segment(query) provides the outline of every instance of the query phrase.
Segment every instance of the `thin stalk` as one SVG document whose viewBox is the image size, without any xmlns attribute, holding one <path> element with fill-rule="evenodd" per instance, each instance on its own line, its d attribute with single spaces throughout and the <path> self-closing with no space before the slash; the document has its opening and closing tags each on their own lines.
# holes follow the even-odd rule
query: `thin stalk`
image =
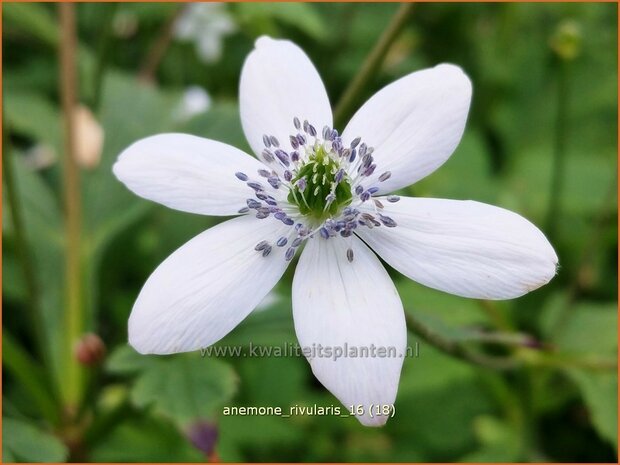
<svg viewBox="0 0 620 465">
<path fill-rule="evenodd" d="M 597 248 L 600 244 L 605 226 L 611 219 L 612 215 L 609 210 L 609 205 L 613 203 L 617 194 L 617 180 L 615 177 L 612 181 L 593 221 L 592 221 L 588 235 L 588 239 L 582 250 L 576 271 L 572 280 L 568 285 L 566 301 L 556 319 L 556 323 L 551 332 L 550 337 L 553 339 L 557 338 L 564 329 L 571 315 L 571 310 L 581 291 L 580 281 L 580 277 L 583 271 L 587 269 L 591 264 Z"/>
<path fill-rule="evenodd" d="M 489 356 L 472 350 L 459 342 L 447 339 L 442 336 L 418 320 L 409 313 L 406 312 L 406 321 L 409 330 L 417 335 L 432 346 L 454 357 L 485 368 L 502 371 L 508 370 L 512 370 L 521 366 L 521 361 L 509 357 Z"/>
<path fill-rule="evenodd" d="M 528 347 L 513 347 L 512 353 L 508 356 L 491 356 L 471 349 L 464 341 L 450 340 L 439 334 L 406 311 L 406 321 L 408 330 L 415 334 L 432 346 L 447 354 L 475 365 L 494 370 L 503 371 L 514 370 L 524 367 L 549 368 L 580 368 L 591 371 L 615 371 L 617 367 L 617 361 L 611 358 L 587 357 L 576 359 L 571 356 Z M 511 346 L 514 341 L 510 340 L 505 340 L 500 343 Z M 493 341 L 479 341 L 481 342 L 501 342 L 498 338 Z"/>
<path fill-rule="evenodd" d="M 4 185 L 6 189 L 7 201 L 9 213 L 13 227 L 16 252 L 21 266 L 28 295 L 28 302 L 27 306 L 30 322 L 34 330 L 35 343 L 38 353 L 46 368 L 49 368 L 49 361 L 46 335 L 40 310 L 40 291 L 36 275 L 35 267 L 31 252 L 29 248 L 26 229 L 23 217 L 23 210 L 13 166 L 13 161 L 9 143 L 9 128 L 5 125 L 3 129 L 3 148 L 2 165 Z"/>
<path fill-rule="evenodd" d="M 183 5 L 175 10 L 161 29 L 160 32 L 141 65 L 138 77 L 142 82 L 154 82 L 156 72 L 172 40 L 175 25 L 177 20 L 184 8 Z"/>
<path fill-rule="evenodd" d="M 62 384 L 64 400 L 70 414 L 77 412 L 81 398 L 83 379 L 82 369 L 74 356 L 74 346 L 83 332 L 83 317 L 81 279 L 81 208 L 80 175 L 75 156 L 75 132 L 73 112 L 77 102 L 76 50 L 77 44 L 75 16 L 75 5 L 71 3 L 61 3 L 58 5 L 61 30 L 60 51 L 60 93 L 63 113 L 65 146 L 64 167 L 64 194 L 66 237 L 65 252 L 66 298 L 64 321 L 66 334 L 65 345 L 65 362 L 66 376 Z"/>
<path fill-rule="evenodd" d="M 567 137 L 567 123 L 569 91 L 568 81 L 570 64 L 564 60 L 560 60 L 557 78 L 557 109 L 554 133 L 553 158 L 551 186 L 550 196 L 547 215 L 547 231 L 551 239 L 555 238 L 557 233 L 558 222 L 561 215 L 562 205 L 561 201 L 563 192 L 566 164 L 565 158 Z"/>
<path fill-rule="evenodd" d="M 414 7 L 414 3 L 402 3 L 399 8 L 371 51 L 366 58 L 360 70 L 356 75 L 337 104 L 334 111 L 334 121 L 336 127 L 341 127 L 344 119 L 350 115 L 352 109 L 360 95 L 368 83 L 375 75 L 380 68 L 389 50 L 401 31 Z"/>
</svg>

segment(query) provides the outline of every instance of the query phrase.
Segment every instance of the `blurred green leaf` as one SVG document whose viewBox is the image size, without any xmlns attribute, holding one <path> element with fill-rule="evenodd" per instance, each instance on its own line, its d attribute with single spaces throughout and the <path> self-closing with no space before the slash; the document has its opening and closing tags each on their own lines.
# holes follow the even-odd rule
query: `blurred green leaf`
<svg viewBox="0 0 620 465">
<path fill-rule="evenodd" d="M 568 354 L 577 354 L 602 357 L 617 360 L 616 355 L 618 346 L 617 331 L 618 317 L 616 304 L 600 304 L 587 302 L 574 305 L 566 316 L 567 320 L 557 339 L 558 348 Z M 617 414 L 618 410 L 617 399 L 617 374 L 615 369 L 598 371 L 571 368 L 567 370 L 568 376 L 576 383 L 590 412 L 592 423 L 601 436 L 617 447 Z"/>
<path fill-rule="evenodd" d="M 30 171 L 24 164 L 20 156 L 13 157 L 16 188 L 21 201 L 26 238 L 35 266 L 35 276 L 40 294 L 38 302 L 40 306 L 42 325 L 46 333 L 46 342 L 53 372 L 58 386 L 62 384 L 62 352 L 64 345 L 63 308 L 64 274 L 57 272 L 64 267 L 63 254 L 64 244 L 62 218 L 55 195 L 37 172 Z M 10 236 L 12 232 L 9 220 L 3 221 L 4 234 Z M 6 196 L 3 196 L 3 216 L 9 211 Z"/>
<path fill-rule="evenodd" d="M 161 419 L 136 415 L 131 417 L 114 428 L 111 433 L 100 439 L 92 451 L 91 458 L 93 462 L 107 462 L 111 463 L 124 462 L 204 462 L 204 456 L 188 442 L 174 426 Z"/>
<path fill-rule="evenodd" d="M 108 371 L 120 373 L 137 371 L 138 375 L 131 389 L 131 401 L 139 408 L 153 407 L 155 412 L 172 419 L 181 425 L 186 425 L 195 420 L 212 418 L 219 407 L 232 398 L 236 391 L 238 379 L 234 371 L 225 362 L 205 357 L 201 357 L 199 353 L 193 353 L 175 356 L 140 356 L 131 349 L 121 348 L 119 353 L 113 355 L 108 365 Z"/>
<path fill-rule="evenodd" d="M 4 98 L 6 121 L 12 131 L 30 137 L 36 142 L 47 144 L 53 148 L 57 158 L 63 153 L 61 120 L 59 112 L 55 106 L 38 92 L 12 91 L 6 93 Z"/>
<path fill-rule="evenodd" d="M 240 21 L 247 25 L 256 29 L 256 35 L 277 33 L 277 29 L 271 21 L 275 20 L 287 25 L 298 29 L 317 40 L 325 40 L 328 36 L 330 31 L 324 25 L 320 15 L 317 12 L 314 5 L 309 3 L 296 3 L 287 2 L 278 4 L 262 3 L 258 4 L 250 3 L 240 3 L 235 5 Z"/>
<path fill-rule="evenodd" d="M 478 450 L 461 458 L 462 462 L 477 463 L 496 462 L 500 461 L 508 463 L 511 463 L 520 461 L 521 443 L 518 433 L 509 425 L 494 417 L 484 415 L 475 419 L 474 424 L 474 428 L 477 436 L 482 445 Z"/>
<path fill-rule="evenodd" d="M 154 357 L 155 356 L 141 355 L 128 345 L 122 345 L 116 348 L 106 361 L 106 370 L 113 374 L 134 374 L 146 369 L 155 362 Z"/>
<path fill-rule="evenodd" d="M 608 441 L 617 449 L 618 443 L 618 406 L 617 402 L 618 388 L 618 380 L 615 372 L 605 373 L 601 373 L 574 369 L 570 369 L 568 372 L 569 377 L 575 382 L 579 389 L 588 408 L 592 423 L 602 438 Z"/>
<path fill-rule="evenodd" d="M 54 47 L 58 43 L 59 37 L 56 21 L 46 5 L 42 3 L 24 2 L 10 2 L 4 5 L 3 12 L 3 23 L 18 27 L 21 30 Z"/>
<path fill-rule="evenodd" d="M 3 462 L 11 461 L 11 459 L 24 462 L 62 462 L 66 460 L 68 452 L 64 444 L 56 437 L 39 429 L 39 428 L 28 422 L 3 416 L 2 425 Z"/>
</svg>

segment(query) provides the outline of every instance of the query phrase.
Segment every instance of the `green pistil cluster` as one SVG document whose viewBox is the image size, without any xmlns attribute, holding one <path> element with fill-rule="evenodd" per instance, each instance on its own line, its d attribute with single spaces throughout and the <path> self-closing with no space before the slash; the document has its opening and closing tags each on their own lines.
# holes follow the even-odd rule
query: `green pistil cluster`
<svg viewBox="0 0 620 465">
<path fill-rule="evenodd" d="M 288 201 L 298 206 L 301 214 L 321 222 L 330 217 L 336 216 L 343 208 L 351 203 L 352 195 L 350 182 L 346 175 L 336 184 L 336 176 L 340 168 L 339 163 L 328 155 L 322 147 L 318 147 L 314 154 L 310 155 L 308 159 L 297 171 L 291 182 L 293 187 L 288 196 Z M 297 183 L 301 178 L 305 178 L 305 186 L 301 190 Z M 333 192 L 332 201 L 329 201 L 331 192 Z"/>
</svg>

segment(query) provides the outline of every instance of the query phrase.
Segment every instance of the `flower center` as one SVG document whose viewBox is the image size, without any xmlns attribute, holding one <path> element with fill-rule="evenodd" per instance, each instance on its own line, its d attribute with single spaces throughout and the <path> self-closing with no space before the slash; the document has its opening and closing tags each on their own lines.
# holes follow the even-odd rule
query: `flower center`
<svg viewBox="0 0 620 465">
<path fill-rule="evenodd" d="M 323 145 L 319 145 L 315 148 L 311 148 L 306 161 L 301 163 L 292 179 L 292 187 L 288 195 L 287 200 L 298 207 L 300 213 L 319 225 L 328 218 L 338 215 L 344 207 L 350 204 L 353 196 L 349 177 L 341 167 L 336 154 L 327 151 Z"/>
<path fill-rule="evenodd" d="M 292 120 L 297 133 L 289 136 L 291 151 L 285 151 L 276 137 L 269 135 L 263 135 L 264 149 L 260 156 L 269 169 L 258 169 L 259 178 L 251 178 L 246 173 L 238 172 L 234 175 L 254 193 L 246 202 L 247 206 L 240 209 L 239 213 L 253 213 L 259 220 L 271 217 L 290 227 L 289 232 L 284 236 L 262 240 L 256 244 L 255 250 L 266 257 L 276 248 L 286 248 L 284 259 L 291 260 L 303 242 L 316 236 L 326 240 L 335 237 L 350 238 L 358 227 L 374 228 L 382 226 L 392 228 L 397 226 L 395 221 L 384 213 L 384 205 L 379 199 L 371 197 L 381 189 L 376 185 L 390 178 L 391 174 L 388 170 L 376 178 L 372 177 L 377 166 L 374 162 L 373 149 L 356 137 L 346 148 L 336 129 L 325 126 L 319 136 L 314 126 L 307 121 L 302 122 L 296 117 Z M 391 195 L 384 198 L 388 202 L 398 202 L 399 196 Z M 353 250 L 348 248 L 347 259 L 353 262 Z M 265 185 L 260 178 L 267 179 Z"/>
</svg>

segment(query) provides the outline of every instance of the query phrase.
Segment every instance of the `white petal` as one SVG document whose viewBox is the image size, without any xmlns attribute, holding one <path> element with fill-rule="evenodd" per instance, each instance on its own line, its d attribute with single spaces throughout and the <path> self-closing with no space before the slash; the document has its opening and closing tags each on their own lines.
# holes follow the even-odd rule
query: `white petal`
<svg viewBox="0 0 620 465">
<path fill-rule="evenodd" d="M 123 151 L 112 169 L 118 179 L 137 195 L 177 210 L 208 215 L 233 215 L 245 206 L 245 200 L 253 196 L 253 191 L 243 182 L 236 178 L 235 173 L 242 172 L 250 176 L 258 177 L 257 170 L 265 166 L 253 157 L 227 144 L 186 134 L 161 134 L 140 140 Z"/>
<path fill-rule="evenodd" d="M 427 286 L 464 297 L 492 299 L 508 299 L 518 297 L 547 283 L 555 275 L 558 259 L 552 247 L 542 232 L 522 216 L 501 208 L 473 201 L 464 201 L 402 197 L 399 202 L 392 204 L 385 202 L 384 214 L 392 218 L 397 224 L 395 228 L 378 227 L 371 230 L 360 228 L 356 231 L 368 245 L 372 248 L 390 265 L 408 277 Z"/>
<path fill-rule="evenodd" d="M 255 245 L 262 240 L 274 241 L 289 228 L 270 218 L 261 220 L 248 216 L 243 216 L 222 223 L 200 234 L 173 253 L 154 271 L 140 292 L 129 319 L 129 342 L 140 353 L 165 354 L 196 350 L 215 343 L 229 332 L 259 304 L 281 277 L 288 263 L 283 256 L 283 248 L 274 247 L 270 255 L 265 257 L 254 249 Z"/>
<path fill-rule="evenodd" d="M 386 416 L 371 416 L 367 413 L 371 405 L 392 405 L 395 399 L 406 346 L 406 328 L 402 304 L 392 281 L 376 256 L 356 237 L 346 240 L 340 238 L 324 239 L 316 237 L 309 241 L 300 259 L 293 281 L 293 307 L 295 327 L 301 347 L 307 349 L 322 347 L 332 351 L 331 357 L 325 351 L 322 358 L 318 352 L 308 358 L 314 374 L 324 386 L 336 396 L 345 407 L 362 405 L 366 413 L 358 418 L 362 424 L 370 426 L 381 426 L 388 420 Z M 337 350 L 369 350 L 373 346 L 387 351 L 394 350 L 391 357 L 334 357 Z M 349 263 L 346 253 L 348 247 L 353 248 L 354 260 Z"/>
<path fill-rule="evenodd" d="M 308 120 L 320 133 L 324 125 L 332 126 L 332 116 L 330 104 L 325 88 L 317 71 L 305 53 L 295 44 L 286 40 L 276 40 L 263 36 L 256 40 L 255 48 L 246 59 L 242 71 L 240 81 L 240 110 L 243 129 L 250 145 L 257 155 L 264 149 L 263 135 L 274 135 L 287 150 L 290 146 L 289 136 L 296 133 L 292 119 L 297 116 L 301 121 Z"/>
<path fill-rule="evenodd" d="M 391 178 L 378 185 L 381 193 L 388 193 L 414 183 L 434 171 L 448 159 L 458 145 L 464 130 L 471 99 L 471 82 L 458 66 L 444 64 L 435 67 L 412 73 L 386 86 L 367 101 L 355 114 L 343 132 L 343 139 L 346 145 L 356 137 L 361 137 L 364 142 L 375 149 L 374 156 L 377 167 L 373 175 L 365 184 L 371 185 L 384 172 L 391 171 Z"/>
</svg>

